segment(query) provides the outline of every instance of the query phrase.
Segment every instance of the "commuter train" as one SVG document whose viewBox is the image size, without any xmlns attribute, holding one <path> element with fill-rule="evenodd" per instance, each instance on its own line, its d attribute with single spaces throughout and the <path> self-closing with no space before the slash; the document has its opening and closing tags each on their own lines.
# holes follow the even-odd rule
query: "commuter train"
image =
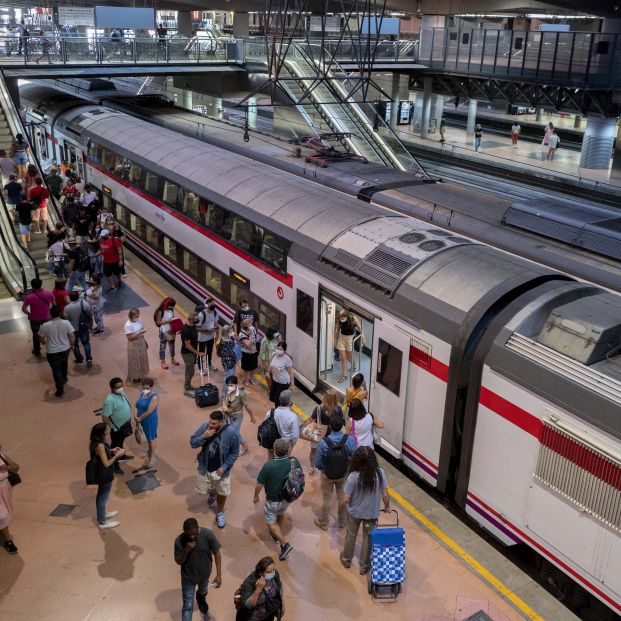
<svg viewBox="0 0 621 621">
<path fill-rule="evenodd" d="M 22 92 L 22 103 L 39 136 L 35 145 L 44 165 L 70 159 L 126 229 L 128 244 L 170 280 L 196 299 L 214 296 L 223 319 L 232 317 L 239 299 L 245 297 L 258 312 L 261 329 L 276 324 L 288 342 L 298 383 L 315 394 L 331 386 L 343 391 L 340 363 L 334 356 L 335 321 L 341 307 L 353 313 L 363 325 L 355 340 L 353 362 L 369 382 L 368 408 L 385 422 L 380 445 L 406 468 L 447 496 L 503 544 L 535 550 L 541 570 L 573 607 L 597 607 L 597 619 L 614 618 L 621 608 L 621 297 L 606 290 L 470 240 L 424 222 L 351 197 L 327 187 L 104 106 L 90 104 L 27 85 Z M 405 175 L 400 190 L 407 192 Z"/>
</svg>

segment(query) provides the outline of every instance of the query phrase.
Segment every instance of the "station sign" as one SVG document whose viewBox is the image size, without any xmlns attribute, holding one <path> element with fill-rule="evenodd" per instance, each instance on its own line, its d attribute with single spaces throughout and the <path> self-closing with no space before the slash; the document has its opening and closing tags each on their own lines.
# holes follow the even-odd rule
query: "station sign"
<svg viewBox="0 0 621 621">
<path fill-rule="evenodd" d="M 310 31 L 320 31 L 324 30 L 328 32 L 340 32 L 341 28 L 341 20 L 339 16 L 327 16 L 323 17 L 320 15 L 310 16 Z"/>
<path fill-rule="evenodd" d="M 65 6 L 58 6 L 58 25 L 83 26 L 95 26 L 95 13 L 94 8 Z"/>
</svg>

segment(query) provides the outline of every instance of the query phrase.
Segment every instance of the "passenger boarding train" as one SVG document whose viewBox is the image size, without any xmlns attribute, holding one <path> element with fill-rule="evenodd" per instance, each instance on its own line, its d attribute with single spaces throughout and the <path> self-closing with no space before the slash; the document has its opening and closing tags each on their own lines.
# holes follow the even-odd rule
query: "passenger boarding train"
<svg viewBox="0 0 621 621">
<path fill-rule="evenodd" d="M 232 318 L 239 297 L 247 297 L 259 313 L 261 327 L 277 324 L 289 343 L 298 382 L 315 393 L 337 383 L 340 367 L 333 354 L 337 310 L 345 307 L 361 320 L 367 342 L 353 358 L 369 383 L 369 409 L 383 418 L 382 446 L 410 470 L 458 504 L 486 530 L 507 546 L 524 545 L 535 550 L 565 596 L 577 606 L 590 593 L 606 605 L 599 619 L 621 613 L 621 297 L 532 263 L 325 187 L 107 107 L 87 103 L 38 87 L 26 86 L 21 98 L 40 135 L 37 147 L 44 165 L 70 158 L 125 227 L 130 246 L 196 299 L 215 296 L 222 316 Z"/>
</svg>

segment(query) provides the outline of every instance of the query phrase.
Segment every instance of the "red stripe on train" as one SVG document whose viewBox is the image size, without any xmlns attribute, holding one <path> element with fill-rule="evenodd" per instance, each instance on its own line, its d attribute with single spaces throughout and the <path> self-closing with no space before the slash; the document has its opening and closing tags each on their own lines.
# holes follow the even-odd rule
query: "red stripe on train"
<svg viewBox="0 0 621 621">
<path fill-rule="evenodd" d="M 494 412 L 533 436 L 539 440 L 541 439 L 543 428 L 541 420 L 514 404 L 486 388 L 482 386 L 480 390 L 480 404 L 488 408 Z"/>
<path fill-rule="evenodd" d="M 438 466 L 431 461 L 422 454 L 416 449 L 414 447 L 403 441 L 402 440 L 402 445 L 411 452 L 422 461 L 424 462 L 431 468 L 436 472 L 438 471 Z"/>
</svg>

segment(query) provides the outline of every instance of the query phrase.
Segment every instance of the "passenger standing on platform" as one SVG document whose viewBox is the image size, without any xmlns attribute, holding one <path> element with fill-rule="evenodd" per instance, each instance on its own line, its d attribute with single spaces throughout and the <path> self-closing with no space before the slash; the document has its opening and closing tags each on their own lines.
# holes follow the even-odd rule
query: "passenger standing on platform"
<svg viewBox="0 0 621 621">
<path fill-rule="evenodd" d="M 226 386 L 226 380 L 235 374 L 238 360 L 241 356 L 241 350 L 235 340 L 235 334 L 232 325 L 228 324 L 220 327 L 220 334 L 219 343 L 216 344 L 216 351 L 220 358 L 223 369 L 224 381 L 222 391 L 224 393 Z M 239 357 L 236 353 L 239 348 Z"/>
<path fill-rule="evenodd" d="M 118 466 L 118 460 L 124 456 L 124 449 L 115 448 L 111 448 L 107 441 L 108 426 L 104 423 L 98 423 L 92 427 L 90 435 L 89 452 L 91 458 L 97 456 L 101 464 L 100 477 L 96 499 L 96 503 L 97 521 L 99 529 L 108 529 L 117 527 L 120 523 L 111 519 L 118 515 L 119 511 L 106 512 L 106 505 L 110 495 L 114 478 L 113 469 Z"/>
<path fill-rule="evenodd" d="M 240 607 L 235 621 L 271 621 L 282 619 L 285 615 L 285 609 L 283 595 L 283 585 L 279 574 L 275 567 L 273 557 L 268 556 L 261 559 L 257 564 L 254 571 L 243 581 L 238 595 Z"/>
<path fill-rule="evenodd" d="M 103 273 L 107 278 L 110 285 L 109 292 L 115 292 L 123 286 L 120 275 L 120 267 L 124 260 L 121 242 L 118 238 L 111 237 L 110 232 L 106 229 L 102 229 L 99 234 L 99 253 L 102 257 L 103 263 Z"/>
<path fill-rule="evenodd" d="M 248 386 L 247 384 L 256 385 L 256 381 L 254 375 L 258 366 L 258 353 L 256 345 L 257 339 L 257 333 L 256 329 L 252 323 L 252 319 L 247 318 L 242 320 L 241 324 L 241 328 L 238 334 L 238 340 L 241 347 L 242 354 L 241 361 L 241 374 L 243 385 Z"/>
<path fill-rule="evenodd" d="M 445 142 L 445 132 L 446 122 L 444 114 L 442 114 L 440 123 L 439 128 L 440 138 L 440 142 L 443 143 Z"/>
<path fill-rule="evenodd" d="M 145 435 L 148 445 L 147 461 L 146 468 L 155 468 L 155 445 L 159 421 L 159 415 L 158 411 L 159 401 L 159 395 L 153 391 L 154 380 L 146 377 L 142 379 L 142 391 L 136 403 L 135 422 L 136 425 L 140 424 Z"/>
<path fill-rule="evenodd" d="M 560 138 L 554 129 L 551 135 L 550 135 L 548 147 L 548 151 L 546 159 L 550 161 L 553 161 L 558 147 L 560 142 Z"/>
<path fill-rule="evenodd" d="M 19 470 L 19 465 L 9 457 L 6 453 L 2 452 L 2 447 L 0 444 L 0 533 L 3 539 L 3 546 L 8 553 L 13 555 L 19 552 L 13 541 L 9 529 L 9 525 L 13 519 L 12 492 L 12 487 L 8 480 L 10 474 L 16 474 Z"/>
<path fill-rule="evenodd" d="M 519 137 L 521 131 L 521 127 L 518 122 L 517 119 L 513 124 L 511 128 L 511 133 L 512 145 L 513 147 L 517 147 L 517 145 Z"/>
<path fill-rule="evenodd" d="M 18 183 L 15 175 L 11 174 L 8 178 L 7 182 L 3 187 L 6 197 L 7 206 L 11 214 L 12 220 L 16 221 L 16 206 L 21 200 L 21 194 L 23 190 L 22 185 Z"/>
<path fill-rule="evenodd" d="M 193 612 L 195 596 L 200 612 L 206 616 L 209 608 L 206 600 L 209 579 L 212 569 L 212 557 L 215 561 L 216 575 L 212 584 L 217 588 L 222 585 L 220 544 L 212 531 L 206 528 L 199 528 L 197 520 L 193 518 L 187 518 L 183 524 L 183 533 L 176 538 L 174 544 L 174 560 L 181 568 L 181 580 L 183 607 L 182 612 L 182 621 L 191 621 Z"/>
<path fill-rule="evenodd" d="M 287 442 L 289 447 L 289 455 L 299 438 L 300 425 L 298 417 L 292 409 L 293 403 L 291 397 L 291 393 L 288 389 L 280 393 L 279 400 L 279 407 L 275 408 L 274 413 L 274 417 L 280 438 Z M 273 449 L 267 449 L 268 459 L 272 459 Z M 265 420 L 271 415 L 271 409 L 266 412 Z"/>
<path fill-rule="evenodd" d="M 239 301 L 239 306 L 240 308 L 237 312 L 234 319 L 234 323 L 236 327 L 236 331 L 238 334 L 241 330 L 243 320 L 247 319 L 251 319 L 251 325 L 256 328 L 258 319 L 258 313 L 253 309 L 251 309 L 247 299 L 241 298 Z"/>
<path fill-rule="evenodd" d="M 475 138 L 475 152 L 478 152 L 480 148 L 482 137 L 482 128 L 480 124 L 477 124 L 475 128 L 474 134 Z"/>
<path fill-rule="evenodd" d="M 212 363 L 212 358 L 215 339 L 218 329 L 218 316 L 216 304 L 213 299 L 207 298 L 204 303 L 196 306 L 195 311 L 197 314 L 197 322 L 196 326 L 198 334 L 198 347 L 199 351 L 206 353 L 209 370 L 216 373 L 218 370 Z"/>
<path fill-rule="evenodd" d="M 360 399 L 352 399 L 349 408 L 348 413 L 349 419 L 347 425 L 346 433 L 352 435 L 356 443 L 356 446 L 366 446 L 372 448 L 374 447 L 373 434 L 373 427 L 380 429 L 384 428 L 384 424 L 378 417 L 373 415 L 366 411 L 365 407 Z"/>
<path fill-rule="evenodd" d="M 165 297 L 162 301 L 154 313 L 154 321 L 159 330 L 159 355 L 162 369 L 166 370 L 170 369 L 165 360 L 166 356 L 166 347 L 168 346 L 171 362 L 175 366 L 179 366 L 179 362 L 175 360 L 175 346 L 176 334 L 171 330 L 170 323 L 175 319 L 174 310 L 177 302 L 171 297 Z"/>
<path fill-rule="evenodd" d="M 90 323 L 92 320 L 92 314 L 89 306 L 85 301 L 80 299 L 80 294 L 76 291 L 69 293 L 70 303 L 64 308 L 64 314 L 66 318 L 72 325 L 74 329 L 76 337 L 73 352 L 74 350 L 75 363 L 79 365 L 83 363 L 84 359 L 81 353 L 79 343 L 82 343 L 86 360 L 87 369 L 92 367 L 92 356 L 90 342 L 89 325 L 82 320 L 85 319 Z"/>
<path fill-rule="evenodd" d="M 316 406 L 308 420 L 308 423 L 314 422 L 322 425 L 329 426 L 332 416 L 340 416 L 341 420 L 341 428 L 344 424 L 343 411 L 339 403 L 340 397 L 340 393 L 334 389 L 330 389 L 325 393 L 320 405 Z M 315 470 L 315 461 L 316 452 L 319 442 L 310 439 L 310 453 L 309 457 L 310 465 L 309 474 L 312 476 Z"/>
<path fill-rule="evenodd" d="M 269 395 L 270 400 L 277 406 L 279 405 L 279 398 L 281 393 L 286 390 L 290 390 L 294 382 L 293 365 L 291 357 L 287 353 L 287 344 L 283 341 L 279 341 L 274 354 L 269 365 L 268 369 L 271 380 Z"/>
<path fill-rule="evenodd" d="M 286 439 L 277 439 L 274 443 L 274 458 L 267 461 L 263 466 L 257 478 L 253 501 L 255 505 L 259 503 L 261 490 L 265 488 L 264 519 L 273 540 L 279 543 L 280 547 L 279 560 L 284 561 L 293 549 L 292 545 L 286 541 L 282 532 L 282 525 L 284 521 L 284 516 L 289 504 L 283 497 L 282 493 L 284 481 L 291 470 L 291 459 L 300 468 L 300 464 L 296 458 L 289 458 L 290 445 Z"/>
<path fill-rule="evenodd" d="M 132 435 L 131 417 L 132 418 L 131 406 L 127 398 L 124 393 L 124 384 L 121 378 L 116 377 L 111 379 L 109 383 L 110 391 L 103 404 L 102 415 L 103 420 L 110 428 L 111 445 L 113 450 L 117 448 L 123 449 L 123 445 L 126 438 Z M 114 463 L 114 475 L 122 475 L 123 472 L 118 463 Z M 123 455 L 118 461 L 132 461 L 135 457 L 127 455 Z"/>
<path fill-rule="evenodd" d="M 244 409 L 246 409 L 250 417 L 252 424 L 256 424 L 256 417 L 248 405 L 248 399 L 244 389 L 238 385 L 238 380 L 236 375 L 231 375 L 225 379 L 225 387 L 222 394 L 222 410 L 227 416 L 230 424 L 238 433 L 240 438 L 241 450 L 239 456 L 245 455 L 249 449 L 241 434 L 241 428 L 243 420 Z"/>
<path fill-rule="evenodd" d="M 361 525 L 363 530 L 359 561 L 359 570 L 361 575 L 366 575 L 370 568 L 370 532 L 376 526 L 383 501 L 385 513 L 389 511 L 389 496 L 387 490 L 388 485 L 384 470 L 380 468 L 374 450 L 369 447 L 360 447 L 353 454 L 344 486 L 344 501 L 347 506 L 347 529 L 344 549 L 340 556 L 341 564 L 346 568 L 351 567 L 357 535 Z"/>
<path fill-rule="evenodd" d="M 32 333 L 32 343 L 33 345 L 32 354 L 38 357 L 41 356 L 39 333 L 41 326 L 50 319 L 50 306 L 54 299 L 53 293 L 42 289 L 42 282 L 39 278 L 31 279 L 31 293 L 26 296 L 22 305 L 22 312 L 28 315 L 30 326 Z"/>
<path fill-rule="evenodd" d="M 67 268 L 69 272 L 69 277 L 67 285 L 67 290 L 70 294 L 77 283 L 86 293 L 87 285 L 87 274 L 90 263 L 88 257 L 81 246 L 77 246 L 75 237 L 68 240 L 69 251 L 67 257 Z"/>
<path fill-rule="evenodd" d="M 128 363 L 127 384 L 141 382 L 149 373 L 148 350 L 147 343 L 144 337 L 146 332 L 141 321 L 139 309 L 134 308 L 129 311 L 128 318 L 124 326 L 124 333 L 127 339 L 127 347 Z"/>
<path fill-rule="evenodd" d="M 100 276 L 92 275 L 89 280 L 88 286 L 86 292 L 86 299 L 96 324 L 96 328 L 93 332 L 93 335 L 99 335 L 104 333 L 103 310 L 105 299 L 103 295 L 103 289 L 101 285 Z"/>
<path fill-rule="evenodd" d="M 64 387 L 68 380 L 68 357 L 75 344 L 75 338 L 74 329 L 70 322 L 61 318 L 61 311 L 57 306 L 53 305 L 50 310 L 51 319 L 40 327 L 39 333 L 39 337 L 42 343 L 46 345 L 46 355 L 48 363 L 52 371 L 56 389 L 55 396 L 60 397 L 64 394 Z"/>
<path fill-rule="evenodd" d="M 224 412 L 217 410 L 209 413 L 209 421 L 201 425 L 190 438 L 190 446 L 195 449 L 202 448 L 197 458 L 198 466 L 198 472 L 195 490 L 199 494 L 203 495 L 208 494 L 208 504 L 212 505 L 215 501 L 217 505 L 216 516 L 217 526 L 222 529 L 226 524 L 224 510 L 227 498 L 231 492 L 231 474 L 232 468 L 239 455 L 240 437 L 236 427 L 226 423 Z"/>
<path fill-rule="evenodd" d="M 192 386 L 192 380 L 194 376 L 197 356 L 203 357 L 206 355 L 198 350 L 198 334 L 195 325 L 197 318 L 196 313 L 191 313 L 187 318 L 185 323 L 181 331 L 181 354 L 185 365 L 184 388 L 184 395 L 194 399 L 195 392 Z"/>
<path fill-rule="evenodd" d="M 342 432 L 344 422 L 342 417 L 337 414 L 330 416 L 328 434 L 319 442 L 315 459 L 315 465 L 321 472 L 321 487 L 323 500 L 320 515 L 315 516 L 314 524 L 323 530 L 327 530 L 329 525 L 329 519 L 333 488 L 336 492 L 338 507 L 338 528 L 345 528 L 347 521 L 347 513 L 343 490 L 349 464 L 349 459 L 356 450 L 355 442 L 352 437 Z"/>
<path fill-rule="evenodd" d="M 554 126 L 552 122 L 549 122 L 547 126 L 545 127 L 544 132 L 544 136 L 542 142 L 542 146 L 548 146 L 549 144 L 549 140 L 554 131 Z"/>
<path fill-rule="evenodd" d="M 278 342 L 281 340 L 281 336 L 277 327 L 269 327 L 266 332 L 265 338 L 262 339 L 259 351 L 259 365 L 269 389 L 271 388 L 271 383 L 272 379 L 269 370 L 269 366 L 273 356 L 274 356 Z"/>
</svg>

